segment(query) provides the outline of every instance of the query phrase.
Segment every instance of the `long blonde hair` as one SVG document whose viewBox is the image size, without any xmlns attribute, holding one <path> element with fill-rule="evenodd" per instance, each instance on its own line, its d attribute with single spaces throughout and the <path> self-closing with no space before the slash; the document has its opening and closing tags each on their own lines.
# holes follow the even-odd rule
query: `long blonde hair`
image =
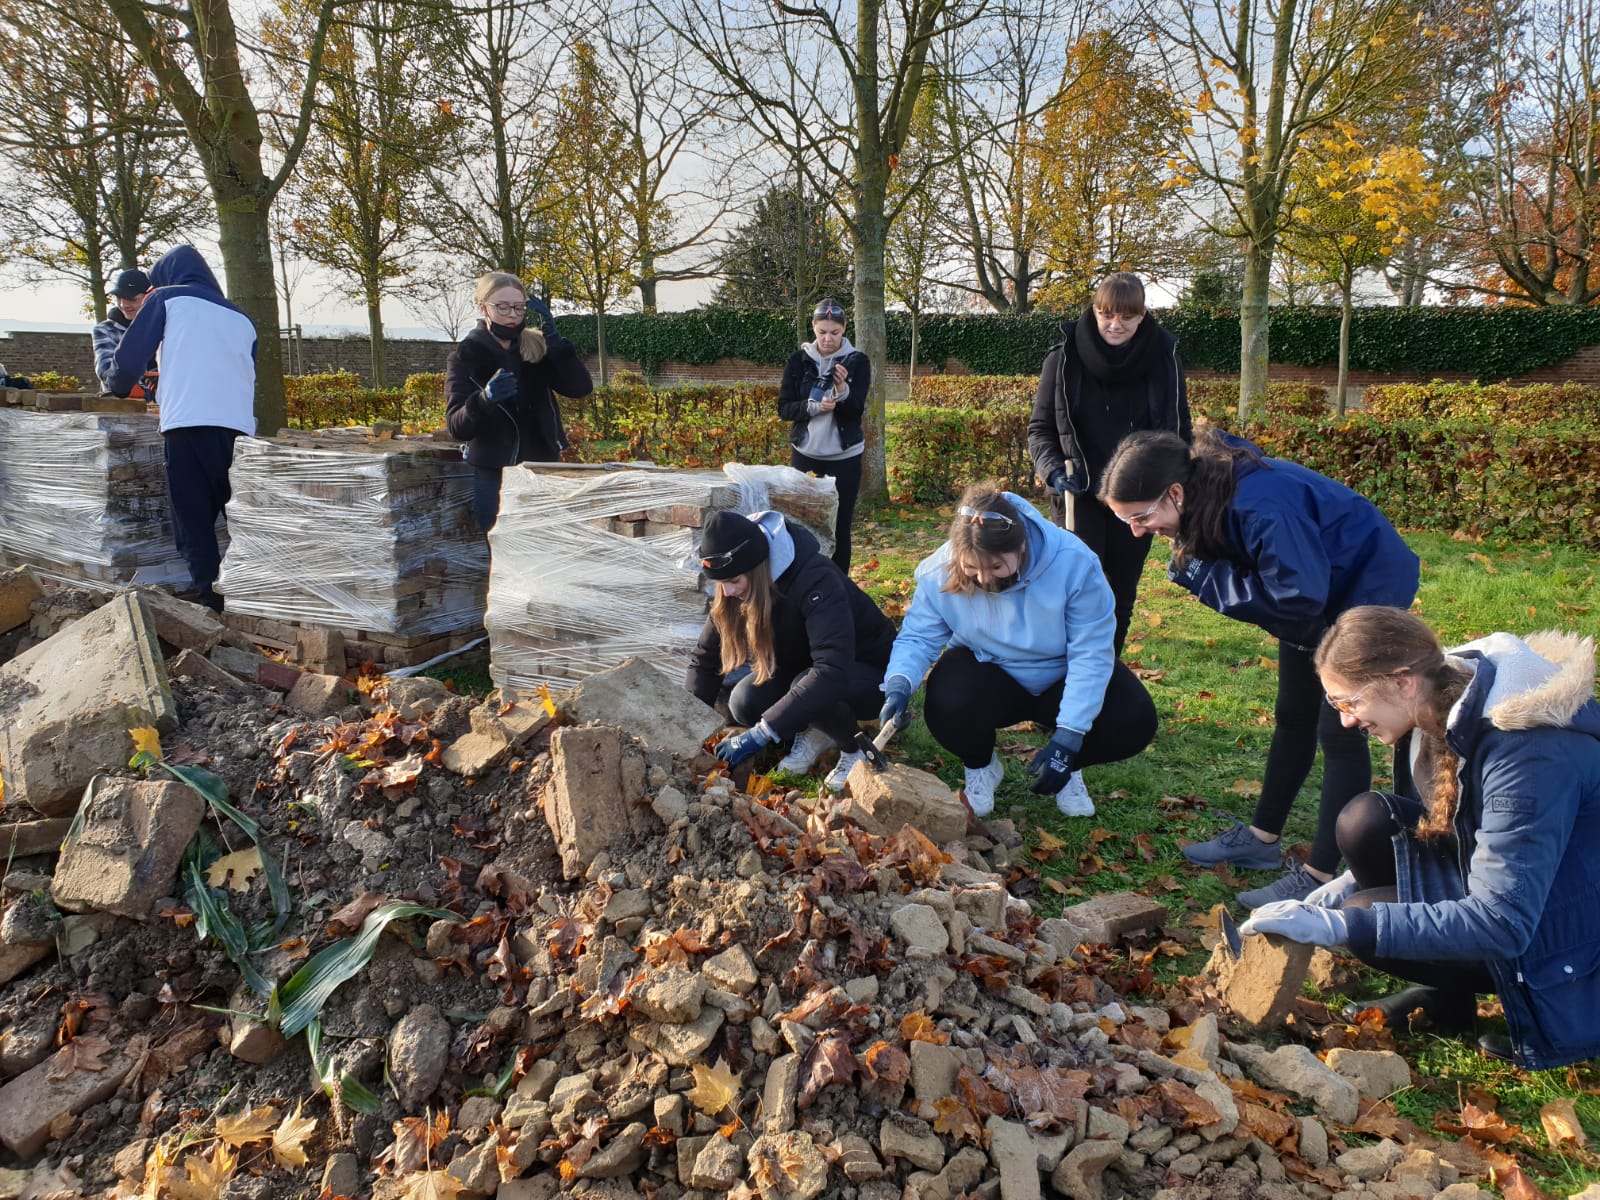
<svg viewBox="0 0 1600 1200">
<path fill-rule="evenodd" d="M 719 582 L 709 613 L 721 640 L 721 670 L 725 675 L 749 663 L 756 684 L 765 683 L 775 675 L 776 664 L 772 618 L 773 592 L 770 559 L 766 559 L 747 572 L 748 588 L 742 600 L 727 596 Z"/>
<path fill-rule="evenodd" d="M 1407 672 L 1417 677 L 1421 685 L 1419 703 L 1441 730 L 1452 707 L 1462 694 L 1470 677 L 1450 662 L 1435 632 L 1420 618 L 1403 609 L 1381 606 L 1360 606 L 1344 611 L 1321 641 L 1313 662 L 1318 672 L 1330 671 L 1346 682 L 1357 685 L 1372 684 Z M 1435 764 L 1427 810 L 1417 829 L 1419 837 L 1430 839 L 1453 835 L 1453 820 L 1459 803 L 1459 759 L 1444 737 L 1436 736 L 1419 725 L 1413 731 Z"/>
<path fill-rule="evenodd" d="M 526 296 L 525 284 L 518 276 L 504 272 L 491 272 L 479 276 L 475 281 L 475 304 L 482 307 L 493 293 L 504 288 L 516 288 Z M 521 358 L 530 363 L 538 362 L 545 356 L 547 345 L 542 329 L 525 324 L 519 333 L 518 350 Z"/>
</svg>

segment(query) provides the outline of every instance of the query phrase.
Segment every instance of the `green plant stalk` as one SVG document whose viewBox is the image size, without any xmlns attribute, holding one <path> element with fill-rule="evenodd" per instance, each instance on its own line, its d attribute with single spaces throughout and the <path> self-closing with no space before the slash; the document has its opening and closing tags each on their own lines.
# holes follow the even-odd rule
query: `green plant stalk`
<svg viewBox="0 0 1600 1200">
<path fill-rule="evenodd" d="M 323 1030 L 320 1020 L 312 1020 L 305 1030 L 308 1051 L 319 1086 L 327 1097 L 361 1114 L 374 1115 L 380 1111 L 381 1103 L 376 1095 L 351 1075 L 337 1072 L 334 1067 L 331 1055 L 324 1053 Z"/>
</svg>

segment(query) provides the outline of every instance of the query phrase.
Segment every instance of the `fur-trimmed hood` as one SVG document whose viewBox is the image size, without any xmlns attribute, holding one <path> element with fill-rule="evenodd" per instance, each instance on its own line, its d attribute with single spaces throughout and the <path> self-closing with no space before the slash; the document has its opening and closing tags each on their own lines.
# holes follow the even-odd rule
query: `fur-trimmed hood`
<svg viewBox="0 0 1600 1200">
<path fill-rule="evenodd" d="M 1451 658 L 1470 669 L 1475 658 L 1486 659 L 1495 668 L 1486 695 L 1479 686 L 1469 686 L 1450 716 L 1453 725 L 1459 712 L 1476 708 L 1493 728 L 1509 731 L 1542 728 L 1571 728 L 1600 737 L 1600 706 L 1595 703 L 1595 647 L 1593 638 L 1557 631 L 1544 631 L 1521 638 L 1501 631 L 1449 651 Z"/>
</svg>

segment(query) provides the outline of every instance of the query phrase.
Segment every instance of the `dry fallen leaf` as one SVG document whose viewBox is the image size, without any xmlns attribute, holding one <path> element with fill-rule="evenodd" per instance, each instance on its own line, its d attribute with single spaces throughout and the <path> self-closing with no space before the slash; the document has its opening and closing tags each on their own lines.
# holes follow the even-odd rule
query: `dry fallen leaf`
<svg viewBox="0 0 1600 1200">
<path fill-rule="evenodd" d="M 234 1147 L 242 1147 L 250 1143 L 269 1139 L 278 1122 L 276 1110 L 269 1106 L 263 1105 L 252 1110 L 219 1117 L 216 1123 L 216 1134 L 225 1142 Z"/>
<path fill-rule="evenodd" d="M 737 1094 L 741 1083 L 740 1076 L 731 1072 L 725 1060 L 720 1057 L 713 1068 L 700 1063 L 693 1064 L 695 1085 L 684 1095 L 696 1108 L 710 1116 L 716 1116 L 730 1106 Z"/>
<path fill-rule="evenodd" d="M 272 1152 L 274 1160 L 281 1166 L 288 1168 L 307 1165 L 308 1159 L 303 1144 L 317 1131 L 317 1118 L 302 1116 L 303 1102 L 298 1102 L 294 1113 L 284 1118 L 272 1136 Z"/>
<path fill-rule="evenodd" d="M 1262 789 L 1262 782 L 1241 779 L 1235 781 L 1226 791 L 1243 796 L 1260 796 Z"/>
<path fill-rule="evenodd" d="M 53 1081 L 62 1080 L 76 1071 L 101 1072 L 107 1068 L 103 1058 L 113 1050 L 111 1043 L 101 1035 L 85 1035 L 73 1039 L 54 1057 L 46 1071 L 46 1078 Z"/>
<path fill-rule="evenodd" d="M 169 1170 L 163 1182 L 168 1193 L 176 1200 L 219 1200 L 234 1175 L 237 1165 L 237 1154 L 229 1147 L 220 1143 L 214 1147 L 209 1158 L 197 1153 L 187 1154 L 183 1160 L 184 1176 L 179 1176 L 176 1170 Z"/>
<path fill-rule="evenodd" d="M 402 1194 L 402 1200 L 455 1200 L 463 1191 L 463 1183 L 443 1169 L 429 1169 L 410 1175 L 399 1181 L 405 1188 Z"/>
<path fill-rule="evenodd" d="M 163 754 L 158 731 L 153 727 L 146 726 L 130 729 L 129 733 L 133 743 L 135 755 L 146 753 L 157 759 L 161 759 Z"/>
<path fill-rule="evenodd" d="M 938 1028 L 931 1018 L 921 1010 L 916 1010 L 907 1014 L 901 1021 L 900 1031 L 902 1039 L 907 1042 L 921 1041 L 939 1045 L 947 1044 L 950 1039 L 946 1032 Z"/>
<path fill-rule="evenodd" d="M 1540 1108 L 1541 1125 L 1552 1148 L 1559 1150 L 1570 1148 L 1582 1150 L 1587 1146 L 1587 1138 L 1576 1114 L 1574 1100 L 1569 1097 L 1551 1101 Z"/>
<path fill-rule="evenodd" d="M 247 892 L 254 876 L 262 871 L 263 866 L 259 848 L 253 845 L 247 848 L 219 858 L 206 871 L 207 886 L 214 888 L 230 887 L 234 892 Z"/>
</svg>

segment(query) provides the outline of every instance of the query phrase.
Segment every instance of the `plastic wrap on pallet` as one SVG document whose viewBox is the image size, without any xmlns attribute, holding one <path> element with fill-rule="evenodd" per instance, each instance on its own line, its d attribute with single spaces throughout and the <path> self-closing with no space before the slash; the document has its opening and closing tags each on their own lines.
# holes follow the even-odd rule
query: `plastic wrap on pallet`
<svg viewBox="0 0 1600 1200">
<path fill-rule="evenodd" d="M 428 636 L 473 629 L 482 624 L 489 552 L 471 514 L 472 468 L 458 458 L 408 444 L 314 446 L 241 437 L 236 446 L 227 516 L 232 542 L 217 585 L 231 613 L 399 636 Z"/>
<path fill-rule="evenodd" d="M 131 583 L 175 583 L 187 580 L 187 571 L 174 543 L 163 459 L 163 442 L 155 418 L 144 414 L 58 413 L 0 409 L 0 553 L 7 562 L 26 563 L 46 577 L 109 586 Z"/>
<path fill-rule="evenodd" d="M 838 503 L 833 480 L 813 478 L 787 467 L 749 467 L 731 463 L 724 471 L 626 468 L 605 470 L 524 465 L 504 472 L 499 520 L 489 536 L 493 553 L 486 624 L 491 639 L 491 676 L 501 688 L 524 693 L 544 685 L 561 689 L 637 655 L 676 678 L 681 678 L 705 617 L 708 595 L 694 557 L 704 515 L 723 508 L 747 513 L 773 507 L 812 529 L 829 546 Z"/>
</svg>

